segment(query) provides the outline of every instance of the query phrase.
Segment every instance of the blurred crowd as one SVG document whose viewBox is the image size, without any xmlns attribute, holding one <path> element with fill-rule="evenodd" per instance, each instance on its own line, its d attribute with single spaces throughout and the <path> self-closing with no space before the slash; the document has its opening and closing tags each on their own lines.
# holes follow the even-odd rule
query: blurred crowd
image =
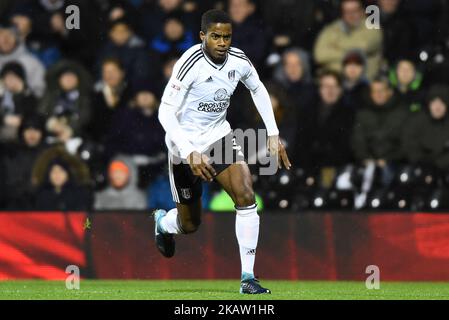
<svg viewBox="0 0 449 320">
<path fill-rule="evenodd" d="M 185 50 L 198 42 L 201 13 L 212 8 L 227 10 L 233 22 L 233 45 L 243 50 L 256 67 L 269 92 L 280 131 L 295 169 L 265 178 L 257 175 L 257 166 L 252 167 L 258 199 L 266 208 L 295 209 L 364 209 L 425 210 L 449 208 L 449 3 L 443 0 L 278 0 L 274 1 L 238 0 L 2 0 L 0 4 L 0 210 L 101 210 L 167 208 L 173 207 L 166 167 L 165 134 L 157 118 L 159 100 L 176 61 Z M 234 128 L 264 128 L 247 91 L 239 84 L 228 111 L 228 119 Z M 205 189 L 205 208 L 226 208 L 227 201 L 215 184 Z M 77 5 L 80 11 L 80 29 L 67 29 L 66 23 L 68 5 Z M 378 28 L 367 28 L 365 7 L 376 4 L 380 12 Z"/>
</svg>

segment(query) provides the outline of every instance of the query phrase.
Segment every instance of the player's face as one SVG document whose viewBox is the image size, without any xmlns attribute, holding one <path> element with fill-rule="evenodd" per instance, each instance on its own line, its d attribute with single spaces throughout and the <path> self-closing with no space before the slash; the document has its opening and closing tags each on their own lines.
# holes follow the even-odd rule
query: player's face
<svg viewBox="0 0 449 320">
<path fill-rule="evenodd" d="M 230 48 L 232 36 L 232 25 L 228 23 L 217 23 L 209 26 L 207 33 L 200 32 L 200 37 L 203 42 L 206 51 L 210 57 L 214 62 L 221 63 L 226 59 L 226 55 L 229 48 Z"/>
</svg>

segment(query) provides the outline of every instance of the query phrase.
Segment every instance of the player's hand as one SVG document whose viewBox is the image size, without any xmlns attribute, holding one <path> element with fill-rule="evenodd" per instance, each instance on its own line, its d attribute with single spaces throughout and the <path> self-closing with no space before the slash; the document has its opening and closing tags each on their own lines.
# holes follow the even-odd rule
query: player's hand
<svg viewBox="0 0 449 320">
<path fill-rule="evenodd" d="M 280 169 L 284 167 L 288 170 L 290 170 L 291 166 L 291 164 L 286 151 L 285 147 L 281 141 L 280 142 L 279 136 L 275 135 L 277 136 L 269 136 L 268 139 L 268 151 L 270 155 L 276 159 L 277 159 L 278 168 Z"/>
<path fill-rule="evenodd" d="M 213 167 L 209 163 L 209 159 L 207 156 L 196 151 L 194 151 L 186 158 L 194 175 L 201 177 L 204 181 L 208 181 L 212 182 L 214 177 L 217 175 Z"/>
</svg>

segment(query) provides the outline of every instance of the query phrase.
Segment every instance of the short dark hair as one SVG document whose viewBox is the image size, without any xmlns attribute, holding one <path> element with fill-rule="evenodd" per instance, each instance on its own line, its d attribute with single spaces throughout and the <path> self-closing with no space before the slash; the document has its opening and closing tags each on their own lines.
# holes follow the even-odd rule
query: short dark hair
<svg viewBox="0 0 449 320">
<path fill-rule="evenodd" d="M 324 70 L 318 73 L 318 81 L 321 81 L 323 78 L 327 77 L 331 77 L 335 79 L 338 85 L 339 86 L 341 87 L 343 83 L 342 76 L 338 72 L 331 70 Z"/>
<path fill-rule="evenodd" d="M 392 89 L 391 83 L 387 76 L 383 75 L 384 74 L 380 74 L 376 76 L 375 77 L 371 82 L 371 84 L 376 83 L 381 83 L 385 85 L 386 85 L 387 88 Z"/>
<path fill-rule="evenodd" d="M 232 24 L 232 22 L 228 14 L 225 12 L 221 10 L 215 9 L 214 9 L 206 11 L 202 16 L 201 23 L 201 31 L 205 33 L 207 33 L 207 31 L 210 25 L 216 23 Z"/>
<path fill-rule="evenodd" d="M 102 67 L 106 65 L 107 64 L 112 64 L 116 66 L 119 69 L 124 72 L 125 70 L 123 63 L 117 58 L 112 56 L 111 57 L 107 57 L 103 60 L 102 61 L 101 65 Z"/>
</svg>

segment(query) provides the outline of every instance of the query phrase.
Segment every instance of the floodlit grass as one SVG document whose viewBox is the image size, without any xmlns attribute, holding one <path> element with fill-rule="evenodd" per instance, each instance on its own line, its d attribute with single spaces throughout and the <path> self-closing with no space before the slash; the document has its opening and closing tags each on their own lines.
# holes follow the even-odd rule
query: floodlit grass
<svg viewBox="0 0 449 320">
<path fill-rule="evenodd" d="M 364 282 L 345 282 L 341 281 L 333 282 L 309 281 L 261 281 L 262 285 L 272 290 L 272 295 L 242 295 L 238 293 L 239 287 L 239 280 L 186 280 L 152 281 L 127 281 L 81 280 L 80 290 L 67 290 L 64 281 L 0 281 L 0 299 L 39 299 L 50 300 L 57 299 L 104 300 L 140 300 L 144 299 L 157 300 L 301 300 L 320 300 L 401 299 L 407 300 L 414 299 L 426 299 L 449 300 L 449 283 L 407 282 L 382 282 L 379 290 L 367 290 Z"/>
</svg>

